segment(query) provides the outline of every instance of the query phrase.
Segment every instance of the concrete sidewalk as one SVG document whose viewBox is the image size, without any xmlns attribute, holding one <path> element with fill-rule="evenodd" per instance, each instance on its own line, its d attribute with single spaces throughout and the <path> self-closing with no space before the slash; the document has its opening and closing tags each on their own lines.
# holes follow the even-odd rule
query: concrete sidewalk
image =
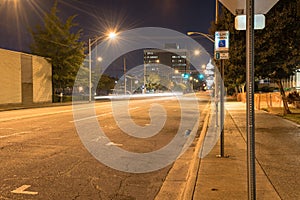
<svg viewBox="0 0 300 200">
<path fill-rule="evenodd" d="M 215 117 L 213 109 L 210 113 L 210 122 L 204 124 L 199 138 L 196 139 L 196 145 L 190 149 L 175 162 L 168 175 L 160 191 L 155 199 L 160 200 L 172 199 L 185 200 L 248 200 L 247 181 L 246 132 L 246 104 L 239 102 L 225 102 L 225 108 L 226 112 L 224 133 L 225 137 L 225 155 L 230 156 L 227 158 L 218 158 L 220 151 L 219 137 L 215 123 Z M 300 183 L 299 179 L 300 175 L 300 132 L 299 125 L 274 115 L 261 111 L 256 110 L 255 115 L 256 157 L 256 195 L 257 199 L 275 200 L 279 199 L 296 200 L 300 199 Z M 208 120 L 208 116 L 204 121 Z"/>
<path fill-rule="evenodd" d="M 227 158 L 218 158 L 216 155 L 220 154 L 220 145 L 219 140 L 210 153 L 201 159 L 193 199 L 247 199 L 247 171 L 246 148 L 246 143 L 242 135 L 230 114 L 233 110 L 237 111 L 246 108 L 242 105 L 237 106 L 237 103 L 227 103 L 225 106 L 226 110 L 224 134 L 225 136 L 225 155 L 230 156 Z M 257 194 L 260 198 L 258 199 L 280 199 L 259 165 L 256 162 L 257 176 Z M 208 138 L 215 137 L 212 132 L 208 131 L 204 143 L 203 148 L 206 148 L 207 145 L 211 145 L 211 142 L 207 143 Z M 242 115 L 243 111 L 240 112 Z"/>
</svg>

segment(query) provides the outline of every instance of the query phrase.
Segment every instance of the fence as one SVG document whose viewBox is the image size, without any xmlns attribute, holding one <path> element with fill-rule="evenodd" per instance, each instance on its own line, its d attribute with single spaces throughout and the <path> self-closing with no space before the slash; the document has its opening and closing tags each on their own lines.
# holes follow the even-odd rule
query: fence
<svg viewBox="0 0 300 200">
<path fill-rule="evenodd" d="M 255 108 L 259 110 L 263 108 L 282 107 L 283 107 L 283 103 L 282 98 L 279 92 L 274 92 L 270 93 L 257 93 L 254 95 L 255 107 Z M 237 97 L 238 102 L 239 101 L 246 102 L 246 93 L 239 93 Z M 300 108 L 300 102 L 295 102 L 292 106 L 297 107 L 295 108 Z M 288 94 L 289 93 L 285 94 L 288 95 Z"/>
</svg>

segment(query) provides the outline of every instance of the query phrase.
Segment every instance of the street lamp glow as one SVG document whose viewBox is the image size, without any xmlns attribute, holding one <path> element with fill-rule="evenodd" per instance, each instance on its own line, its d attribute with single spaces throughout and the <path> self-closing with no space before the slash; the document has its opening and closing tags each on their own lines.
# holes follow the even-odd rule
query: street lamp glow
<svg viewBox="0 0 300 200">
<path fill-rule="evenodd" d="M 108 35 L 109 39 L 114 39 L 115 38 L 117 34 L 114 32 L 110 32 Z"/>
<path fill-rule="evenodd" d="M 214 43 L 215 42 L 213 38 L 212 37 L 214 36 L 205 33 L 199 32 L 187 32 L 187 35 L 191 36 L 192 35 L 200 35 L 206 38 L 212 42 Z"/>
<path fill-rule="evenodd" d="M 200 54 L 200 50 L 195 50 L 194 53 L 194 55 L 198 56 Z"/>
<path fill-rule="evenodd" d="M 102 57 L 98 57 L 97 60 L 98 62 L 102 62 L 103 58 Z"/>
<path fill-rule="evenodd" d="M 93 40 L 89 38 L 88 45 L 88 47 L 89 51 L 88 49 L 89 63 L 89 102 L 93 101 L 92 100 L 92 45 L 97 44 L 97 42 L 101 39 L 103 39 L 103 36 L 99 36 L 101 37 L 98 37 Z M 117 36 L 116 32 L 113 31 L 109 33 L 108 36 L 109 39 L 113 39 Z M 97 60 L 99 62 L 101 62 L 102 61 L 102 57 L 98 57 Z"/>
</svg>

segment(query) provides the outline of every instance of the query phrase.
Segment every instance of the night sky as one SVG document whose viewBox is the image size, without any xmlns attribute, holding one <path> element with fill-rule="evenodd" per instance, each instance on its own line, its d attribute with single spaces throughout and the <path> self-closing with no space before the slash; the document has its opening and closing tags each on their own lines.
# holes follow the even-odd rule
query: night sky
<svg viewBox="0 0 300 200">
<path fill-rule="evenodd" d="M 172 29 L 180 32 L 186 34 L 187 31 L 197 31 L 207 33 L 211 23 L 215 20 L 215 0 L 79 0 L 58 0 L 58 16 L 64 20 L 73 15 L 77 16 L 74 21 L 80 25 L 77 27 L 83 30 L 82 40 L 87 42 L 89 38 L 95 38 L 100 36 L 106 34 L 109 29 L 114 28 L 119 31 L 142 27 L 160 27 Z M 29 45 L 32 41 L 28 29 L 43 23 L 44 14 L 49 12 L 54 3 L 54 0 L 0 0 L 0 48 L 30 53 Z M 205 38 L 199 36 L 194 38 L 209 52 L 213 52 L 213 44 Z M 128 54 L 128 67 L 143 63 L 143 55 L 132 55 L 132 60 Z M 120 59 L 113 63 L 114 67 L 109 68 L 113 71 L 114 76 L 119 76 L 122 70 L 122 61 Z M 136 64 L 137 57 L 140 59 Z"/>
<path fill-rule="evenodd" d="M 207 33 L 211 23 L 215 17 L 215 0 L 81 0 L 58 0 L 59 16 L 65 19 L 71 15 L 77 15 L 74 21 L 79 23 L 79 27 L 83 29 L 83 35 L 82 40 L 87 41 L 90 37 L 92 38 L 105 33 L 108 28 L 115 27 L 120 31 L 140 27 L 162 27 L 172 29 L 184 33 L 188 31 L 198 31 Z M 32 28 L 37 24 L 41 24 L 43 16 L 53 6 L 54 0 L 0 0 L 0 48 L 26 52 L 29 52 L 29 45 L 31 41 L 28 31 L 28 27 Z"/>
</svg>

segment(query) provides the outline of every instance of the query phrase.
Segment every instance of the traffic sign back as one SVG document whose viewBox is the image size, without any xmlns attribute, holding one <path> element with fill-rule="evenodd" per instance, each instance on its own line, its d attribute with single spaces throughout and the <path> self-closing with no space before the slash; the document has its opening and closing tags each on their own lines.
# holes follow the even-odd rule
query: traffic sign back
<svg viewBox="0 0 300 200">
<path fill-rule="evenodd" d="M 245 13 L 246 9 L 246 0 L 219 0 L 231 13 L 235 15 L 240 14 L 247 14 Z M 254 13 L 257 14 L 265 14 L 280 0 L 255 0 L 254 6 L 255 4 Z"/>
</svg>

